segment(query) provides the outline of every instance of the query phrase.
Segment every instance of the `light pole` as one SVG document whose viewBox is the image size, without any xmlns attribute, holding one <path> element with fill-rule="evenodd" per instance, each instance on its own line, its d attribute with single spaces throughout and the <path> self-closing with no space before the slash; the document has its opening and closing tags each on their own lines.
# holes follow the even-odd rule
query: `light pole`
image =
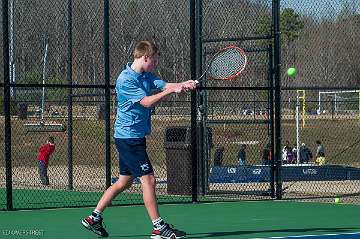
<svg viewBox="0 0 360 239">
<path fill-rule="evenodd" d="M 43 79 L 42 83 L 43 85 L 45 84 L 46 76 L 46 63 L 47 59 L 48 45 L 47 39 L 45 37 L 45 49 L 43 61 L 43 73 L 42 77 Z M 45 97 L 45 87 L 43 86 L 42 90 L 42 94 L 41 111 L 41 121 L 43 124 L 44 120 L 44 115 Z"/>
<path fill-rule="evenodd" d="M 14 1 L 16 0 L 10 0 L 10 8 L 9 6 L 10 14 L 10 22 L 9 27 L 10 33 L 9 52 L 9 67 L 10 83 L 14 83 L 16 82 L 15 73 L 14 53 L 14 8 L 15 4 Z M 12 87 L 10 89 L 10 93 L 12 99 L 15 95 L 14 88 Z"/>
</svg>

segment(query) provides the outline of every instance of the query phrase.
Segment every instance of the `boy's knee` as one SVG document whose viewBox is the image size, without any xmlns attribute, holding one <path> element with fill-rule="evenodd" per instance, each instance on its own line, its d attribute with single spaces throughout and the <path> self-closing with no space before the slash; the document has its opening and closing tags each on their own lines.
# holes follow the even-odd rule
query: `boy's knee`
<svg viewBox="0 0 360 239">
<path fill-rule="evenodd" d="M 133 179 L 131 178 L 122 178 L 120 177 L 112 186 L 113 189 L 122 191 L 127 189 L 131 187 L 133 183 Z"/>
<path fill-rule="evenodd" d="M 156 182 L 156 180 L 154 176 L 155 175 L 149 174 L 151 175 L 145 175 L 140 178 L 142 184 L 146 184 L 152 186 L 152 185 L 155 186 Z"/>
</svg>

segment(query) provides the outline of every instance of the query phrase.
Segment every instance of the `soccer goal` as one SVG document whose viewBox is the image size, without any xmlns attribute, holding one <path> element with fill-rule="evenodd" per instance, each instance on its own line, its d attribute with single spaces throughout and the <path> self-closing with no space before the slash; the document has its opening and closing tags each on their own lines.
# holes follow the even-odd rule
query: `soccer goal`
<svg viewBox="0 0 360 239">
<path fill-rule="evenodd" d="M 345 91 L 320 91 L 318 97 L 318 105 L 317 114 L 325 114 L 330 112 L 334 112 L 336 114 L 342 114 L 358 116 L 360 117 L 360 90 L 349 90 Z"/>
</svg>

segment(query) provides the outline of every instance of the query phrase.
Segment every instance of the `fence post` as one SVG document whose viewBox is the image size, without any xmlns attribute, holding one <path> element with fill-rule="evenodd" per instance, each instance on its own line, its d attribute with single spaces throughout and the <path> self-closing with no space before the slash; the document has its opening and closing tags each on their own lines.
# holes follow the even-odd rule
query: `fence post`
<svg viewBox="0 0 360 239">
<path fill-rule="evenodd" d="M 275 129 L 274 133 L 275 141 L 275 155 L 274 159 L 276 163 L 276 173 L 275 177 L 276 183 L 276 198 L 281 200 L 282 196 L 282 192 L 281 169 L 281 92 L 280 63 L 281 65 L 280 57 L 281 53 L 280 48 L 280 0 L 273 0 L 273 22 L 274 28 L 273 32 L 274 42 L 274 75 L 275 91 L 274 114 L 274 121 Z"/>
<path fill-rule="evenodd" d="M 111 130 L 110 125 L 110 81 L 109 58 L 109 0 L 104 0 L 104 66 L 105 88 L 105 159 L 106 181 L 106 188 L 111 187 L 111 159 L 110 134 Z"/>
<path fill-rule="evenodd" d="M 68 109 L 68 116 L 67 131 L 68 145 L 67 149 L 68 167 L 68 189 L 71 190 L 73 189 L 73 153 L 72 149 L 73 143 L 72 139 L 73 139 L 73 124 L 72 95 L 72 89 L 71 86 L 68 90 L 68 97 L 67 101 Z M 68 0 L 67 19 L 68 42 L 67 63 L 67 80 L 69 85 L 72 85 L 72 63 L 73 65 L 72 58 L 72 0 Z"/>
<path fill-rule="evenodd" d="M 191 96 L 191 147 L 192 169 L 192 202 L 198 202 L 197 193 L 198 195 L 197 188 L 197 170 L 198 160 L 197 151 L 198 147 L 197 146 L 198 142 L 197 135 L 197 91 L 192 91 Z M 198 54 L 197 47 L 198 38 L 200 33 L 198 31 L 199 26 L 199 22 L 197 21 L 199 16 L 197 14 L 200 9 L 198 9 L 201 0 L 190 0 L 190 47 L 191 75 L 191 79 L 196 79 L 197 73 L 197 60 Z"/>
<path fill-rule="evenodd" d="M 3 58 L 4 80 L 4 104 L 5 126 L 5 155 L 6 173 L 5 171 L 6 177 L 6 200 L 7 210 L 13 210 L 12 189 L 12 164 L 11 159 L 12 161 L 11 154 L 11 128 L 10 105 L 11 101 L 10 94 L 10 90 L 9 59 L 9 37 L 8 20 L 9 22 L 8 15 L 8 0 L 2 0 L 2 11 L 3 19 L 2 17 L 3 25 Z"/>
<path fill-rule="evenodd" d="M 269 111 L 270 129 L 270 142 L 271 148 L 270 146 L 271 160 L 271 168 L 270 181 L 271 197 L 274 198 L 275 196 L 275 175 L 276 165 L 274 161 L 274 108 L 273 110 L 274 104 L 274 91 L 273 64 L 273 46 L 271 43 L 268 48 L 269 62 L 269 79 L 268 86 L 272 88 L 268 91 L 269 93 L 268 100 L 269 108 L 268 113 Z"/>
</svg>

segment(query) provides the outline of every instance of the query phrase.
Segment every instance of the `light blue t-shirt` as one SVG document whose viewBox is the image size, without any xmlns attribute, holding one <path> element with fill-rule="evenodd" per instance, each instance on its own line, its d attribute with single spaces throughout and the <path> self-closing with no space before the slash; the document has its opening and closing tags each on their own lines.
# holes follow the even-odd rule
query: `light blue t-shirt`
<svg viewBox="0 0 360 239">
<path fill-rule="evenodd" d="M 131 63 L 128 63 L 117 79 L 116 84 L 116 92 L 118 101 L 116 118 L 114 126 L 114 138 L 142 138 L 151 133 L 151 108 L 143 107 L 139 102 L 146 96 L 151 96 L 152 90 L 156 89 L 163 90 L 166 84 L 167 83 L 151 73 L 145 72 L 140 74 L 131 69 Z"/>
</svg>

